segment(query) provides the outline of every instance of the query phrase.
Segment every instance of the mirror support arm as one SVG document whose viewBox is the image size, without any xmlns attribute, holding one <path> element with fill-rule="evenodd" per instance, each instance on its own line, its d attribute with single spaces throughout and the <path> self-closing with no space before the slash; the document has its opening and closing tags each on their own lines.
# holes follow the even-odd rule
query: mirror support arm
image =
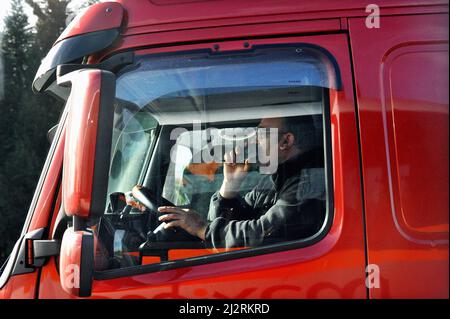
<svg viewBox="0 0 450 319">
<path fill-rule="evenodd" d="M 59 255 L 61 243 L 59 240 L 43 240 L 45 228 L 41 228 L 30 232 L 25 235 L 21 242 L 19 251 L 12 275 L 16 275 L 34 272 L 36 268 L 43 266 L 49 257 Z"/>
</svg>

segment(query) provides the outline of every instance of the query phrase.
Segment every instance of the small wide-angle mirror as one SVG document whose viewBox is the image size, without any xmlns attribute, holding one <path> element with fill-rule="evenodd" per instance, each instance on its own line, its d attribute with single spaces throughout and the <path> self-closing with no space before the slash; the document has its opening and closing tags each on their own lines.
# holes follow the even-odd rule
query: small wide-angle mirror
<svg viewBox="0 0 450 319">
<path fill-rule="evenodd" d="M 94 237 L 92 232 L 88 231 L 75 231 L 73 227 L 66 229 L 63 237 L 60 254 L 60 282 L 63 289 L 70 294 L 79 297 L 87 297 L 91 295 L 94 267 Z"/>
</svg>

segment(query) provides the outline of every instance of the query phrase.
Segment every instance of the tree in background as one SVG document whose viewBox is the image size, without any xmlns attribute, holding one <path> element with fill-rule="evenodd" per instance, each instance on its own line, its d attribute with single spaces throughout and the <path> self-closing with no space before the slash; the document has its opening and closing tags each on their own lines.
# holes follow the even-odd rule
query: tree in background
<svg viewBox="0 0 450 319">
<path fill-rule="evenodd" d="M 71 0 L 39 0 L 41 1 L 26 0 L 27 4 L 32 7 L 33 13 L 38 19 L 36 23 L 36 28 L 35 43 L 41 56 L 44 57 L 51 47 L 54 42 L 62 32 L 66 25 L 66 20 L 68 13 L 68 6 Z"/>
<path fill-rule="evenodd" d="M 33 183 L 33 178 L 26 178 L 23 174 L 27 175 L 31 172 L 23 166 L 23 161 L 27 159 L 27 154 L 17 154 L 23 152 L 23 142 L 18 140 L 20 128 L 19 121 L 21 117 L 19 107 L 29 103 L 26 99 L 31 95 L 26 93 L 30 90 L 32 78 L 28 73 L 31 71 L 33 46 L 33 39 L 28 24 L 28 18 L 24 13 L 22 0 L 12 0 L 11 5 L 11 14 L 5 18 L 5 31 L 3 35 L 2 48 L 4 75 L 4 96 L 0 103 L 1 112 L 0 123 L 0 150 L 2 157 L 0 164 L 0 232 L 2 236 L 0 243 L 0 259 L 5 258 L 5 254 L 9 253 L 19 233 L 27 211 L 26 206 L 29 202 L 30 184 Z"/>
<path fill-rule="evenodd" d="M 27 74 L 30 70 L 30 63 L 32 47 L 32 36 L 28 27 L 28 18 L 23 12 L 22 0 L 12 0 L 11 14 L 5 18 L 5 25 L 6 29 L 4 34 L 1 48 L 3 59 L 3 71 L 6 76 L 4 83 L 3 91 L 7 92 L 1 101 L 2 105 L 1 127 L 4 128 L 1 132 L 3 141 L 12 134 L 13 129 L 12 120 L 15 116 L 15 105 L 22 96 L 22 93 L 28 89 L 31 82 Z M 1 154 L 4 154 L 11 150 L 13 143 L 0 143 Z"/>
<path fill-rule="evenodd" d="M 1 46 L 3 59 L 4 79 L 4 98 L 0 100 L 0 152 L 2 160 L 0 164 L 0 233 L 2 237 L 0 244 L 0 266 L 6 258 L 18 238 L 41 172 L 49 146 L 46 136 L 47 130 L 56 124 L 62 110 L 62 103 L 42 94 L 37 95 L 32 92 L 31 85 L 39 65 L 67 24 L 67 17 L 72 13 L 69 9 L 70 0 L 25 0 L 26 4 L 30 5 L 38 19 L 34 28 L 28 27 L 28 18 L 24 13 L 23 0 L 12 0 L 10 13 L 5 19 L 5 29 Z M 78 9 L 91 3 L 99 2 L 90 0 Z"/>
</svg>

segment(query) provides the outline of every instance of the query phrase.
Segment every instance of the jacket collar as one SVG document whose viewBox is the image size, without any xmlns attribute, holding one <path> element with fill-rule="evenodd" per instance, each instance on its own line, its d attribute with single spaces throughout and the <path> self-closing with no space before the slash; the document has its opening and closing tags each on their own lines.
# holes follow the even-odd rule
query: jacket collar
<svg viewBox="0 0 450 319">
<path fill-rule="evenodd" d="M 277 190 L 281 189 L 286 180 L 295 175 L 299 175 L 303 168 L 311 168 L 315 167 L 322 168 L 324 167 L 324 154 L 322 148 L 318 148 L 295 156 L 282 163 L 278 165 L 277 171 L 271 177 L 274 183 Z"/>
</svg>

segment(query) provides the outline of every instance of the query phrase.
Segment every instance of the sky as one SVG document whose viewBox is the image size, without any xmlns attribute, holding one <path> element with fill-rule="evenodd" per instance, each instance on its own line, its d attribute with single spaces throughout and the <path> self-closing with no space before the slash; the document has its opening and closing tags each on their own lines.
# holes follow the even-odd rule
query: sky
<svg viewBox="0 0 450 319">
<path fill-rule="evenodd" d="M 0 0 L 0 32 L 3 32 L 4 28 L 4 17 L 9 13 L 10 7 L 10 1 L 8 0 Z M 30 24 L 33 25 L 36 23 L 36 17 L 32 14 L 32 10 L 30 6 L 28 6 L 23 0 L 25 13 L 28 15 Z M 85 1 L 81 0 L 72 0 L 70 6 L 70 8 L 75 8 Z"/>
</svg>

